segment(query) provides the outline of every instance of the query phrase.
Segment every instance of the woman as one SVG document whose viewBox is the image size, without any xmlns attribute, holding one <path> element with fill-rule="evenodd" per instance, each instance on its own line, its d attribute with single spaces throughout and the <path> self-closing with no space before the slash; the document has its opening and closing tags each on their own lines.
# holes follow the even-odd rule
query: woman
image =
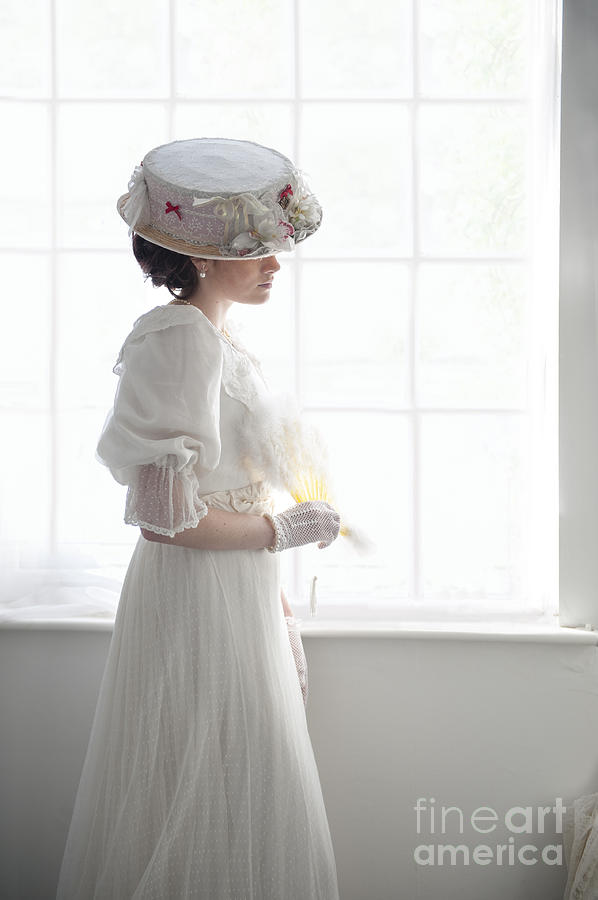
<svg viewBox="0 0 598 900">
<path fill-rule="evenodd" d="M 165 285 L 176 298 L 141 315 L 123 344 L 114 371 L 119 377 L 114 406 L 104 424 L 96 456 L 127 489 L 125 519 L 142 530 L 126 574 L 60 874 L 57 898 L 249 900 L 338 900 L 334 855 L 319 780 L 305 717 L 305 660 L 291 610 L 281 596 L 278 553 L 316 540 L 323 549 L 337 537 L 340 517 L 326 502 L 304 502 L 274 516 L 269 483 L 254 473 L 285 448 L 266 447 L 273 406 L 256 362 L 225 329 L 226 315 L 233 303 L 262 304 L 268 299 L 279 264 L 274 252 L 289 250 L 319 227 L 322 211 L 292 162 L 277 152 L 246 141 L 199 139 L 166 144 L 145 155 L 118 207 L 131 229 L 136 259 L 155 285 Z"/>
</svg>

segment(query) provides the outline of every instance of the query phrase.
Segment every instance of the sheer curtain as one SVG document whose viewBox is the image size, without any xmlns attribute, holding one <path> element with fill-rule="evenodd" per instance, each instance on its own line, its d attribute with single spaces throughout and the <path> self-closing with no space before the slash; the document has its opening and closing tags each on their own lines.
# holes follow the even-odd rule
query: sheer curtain
<svg viewBox="0 0 598 900">
<path fill-rule="evenodd" d="M 8 4 L 1 67 L 4 171 L 0 253 L 5 281 L 0 394 L 3 441 L 0 520 L 1 619 L 84 616 L 110 622 L 138 531 L 123 523 L 124 491 L 94 459 L 94 447 L 117 386 L 111 367 L 136 316 L 167 298 L 143 283 L 114 203 L 146 150 L 171 139 L 205 135 L 241 137 L 279 148 L 304 168 L 325 210 L 319 235 L 282 263 L 275 291 L 264 309 L 237 311 L 245 341 L 261 358 L 274 385 L 295 393 L 308 419 L 319 425 L 328 443 L 339 506 L 374 542 L 376 551 L 362 559 L 341 539 L 324 554 L 310 548 L 285 557 L 285 575 L 295 611 L 306 615 L 314 576 L 318 579 L 319 615 L 328 618 L 550 619 L 557 609 L 558 489 L 556 466 L 557 264 L 560 20 L 558 0 L 496 0 L 488 4 L 447 0 L 380 0 L 375 4 L 351 0 L 340 15 L 337 0 L 253 0 L 234 9 L 218 0 L 133 0 L 118 9 L 79 0 Z"/>
</svg>

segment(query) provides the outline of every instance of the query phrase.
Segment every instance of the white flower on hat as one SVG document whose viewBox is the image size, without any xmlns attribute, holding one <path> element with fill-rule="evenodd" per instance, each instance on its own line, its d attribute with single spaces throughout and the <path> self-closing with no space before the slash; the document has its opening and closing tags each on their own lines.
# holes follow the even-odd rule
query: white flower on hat
<svg viewBox="0 0 598 900">
<path fill-rule="evenodd" d="M 258 211 L 254 205 L 253 220 L 253 226 L 251 230 L 240 233 L 229 245 L 243 255 L 260 247 L 265 248 L 274 252 L 282 250 L 292 249 L 293 243 L 294 228 L 292 224 L 285 221 L 265 207 Z"/>
<path fill-rule="evenodd" d="M 287 210 L 289 220 L 297 231 L 308 230 L 318 223 L 321 217 L 321 209 L 320 205 L 313 194 L 301 194 L 297 199 L 293 198 Z"/>
<path fill-rule="evenodd" d="M 270 239 L 262 238 L 262 242 L 263 246 L 273 251 L 273 252 L 292 249 L 294 245 L 294 227 L 289 223 L 279 219 L 274 232 Z"/>
<path fill-rule="evenodd" d="M 286 210 L 287 218 L 297 232 L 312 231 L 318 226 L 322 217 L 322 208 L 310 190 L 302 174 L 297 170 L 295 174 L 295 182 L 292 186 L 292 192 L 288 195 L 288 204 Z"/>
<path fill-rule="evenodd" d="M 269 212 L 256 221 L 254 219 L 254 231 L 257 232 L 263 241 L 283 241 L 294 233 L 294 227 L 289 223 L 284 221 L 274 213 Z"/>
<path fill-rule="evenodd" d="M 230 244 L 230 248 L 237 251 L 240 255 L 244 255 L 248 252 L 258 248 L 260 243 L 259 239 L 249 232 L 244 232 L 235 237 L 234 239 Z"/>
</svg>

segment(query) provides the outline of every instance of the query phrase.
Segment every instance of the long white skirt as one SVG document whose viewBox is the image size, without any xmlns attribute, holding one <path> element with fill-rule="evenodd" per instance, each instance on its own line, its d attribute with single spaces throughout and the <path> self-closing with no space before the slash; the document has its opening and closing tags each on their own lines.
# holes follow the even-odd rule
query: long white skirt
<svg viewBox="0 0 598 900">
<path fill-rule="evenodd" d="M 266 551 L 204 551 L 147 541 L 140 536 L 127 570 L 60 873 L 57 900 L 268 900 L 338 900 L 338 890 L 333 849 L 318 775 L 280 597 L 279 557 Z"/>
</svg>

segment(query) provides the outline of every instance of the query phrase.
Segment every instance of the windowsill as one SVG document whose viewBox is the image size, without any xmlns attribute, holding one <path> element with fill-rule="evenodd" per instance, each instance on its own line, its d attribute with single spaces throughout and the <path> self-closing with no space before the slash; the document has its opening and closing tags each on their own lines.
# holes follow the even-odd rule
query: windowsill
<svg viewBox="0 0 598 900">
<path fill-rule="evenodd" d="M 598 630 L 591 630 L 539 624 L 466 622 L 454 623 L 435 622 L 365 621 L 312 619 L 297 616 L 300 620 L 300 630 L 303 637 L 336 637 L 340 638 L 361 637 L 371 638 L 378 637 L 425 640 L 495 641 L 551 643 L 574 643 L 588 645 L 598 645 Z M 112 618 L 83 618 L 0 620 L 0 629 L 27 630 L 101 631 L 112 632 L 114 623 Z"/>
<path fill-rule="evenodd" d="M 577 643 L 589 645 L 598 645 L 598 631 L 557 626 L 548 624 L 461 622 L 455 623 L 429 622 L 372 621 L 367 623 L 362 621 L 314 620 L 301 619 L 301 636 L 328 637 L 390 637 L 404 639 L 457 640 L 482 641 L 509 641 L 551 643 Z"/>
</svg>

